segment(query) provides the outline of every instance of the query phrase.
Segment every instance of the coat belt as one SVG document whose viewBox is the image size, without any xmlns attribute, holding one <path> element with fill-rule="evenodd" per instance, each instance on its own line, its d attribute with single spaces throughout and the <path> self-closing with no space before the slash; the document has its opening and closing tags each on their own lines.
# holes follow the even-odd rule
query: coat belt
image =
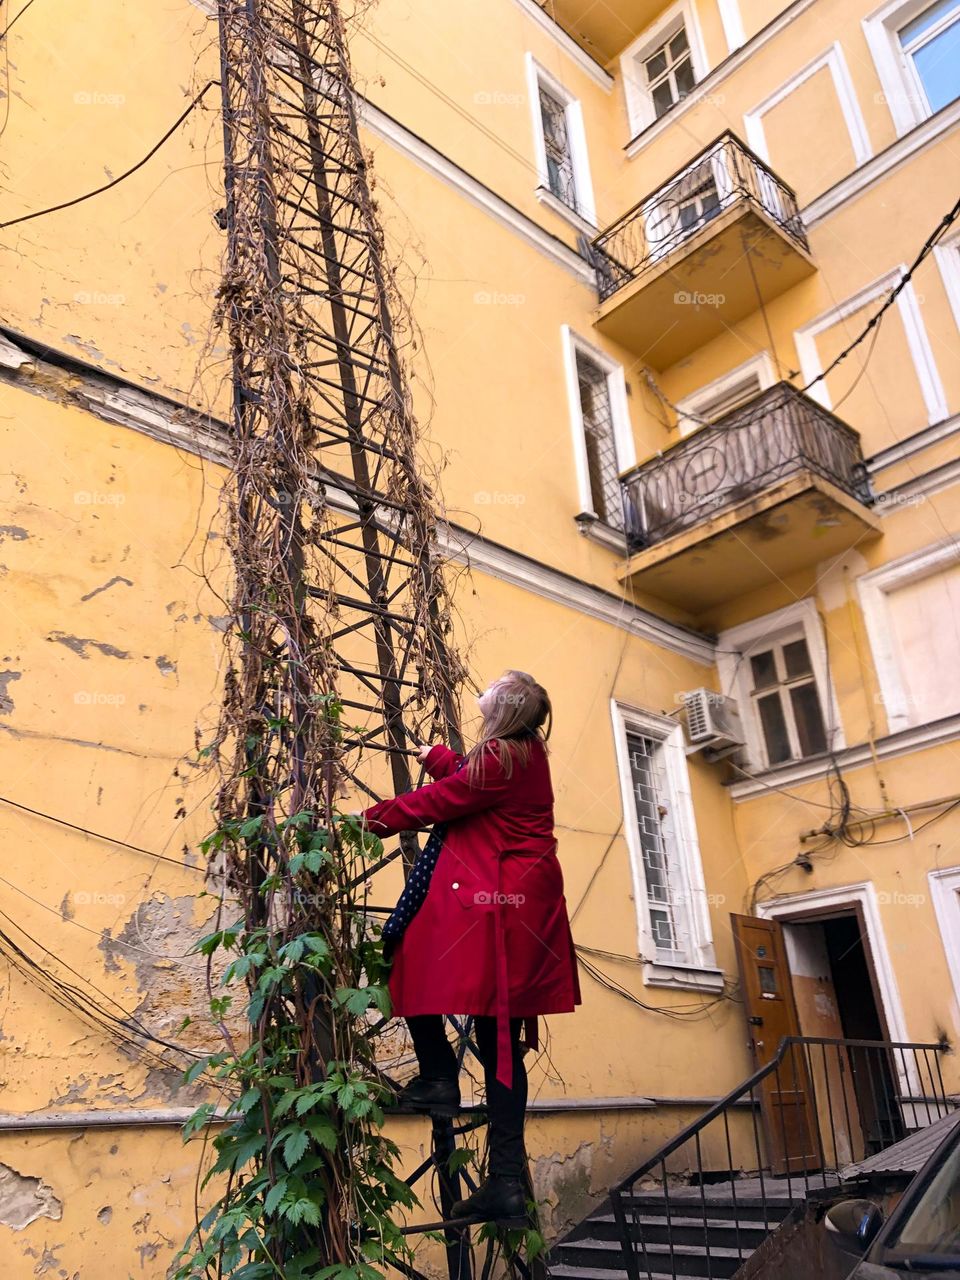
<svg viewBox="0 0 960 1280">
<path fill-rule="evenodd" d="M 505 938 L 504 910 L 506 905 L 501 890 L 501 878 L 502 860 L 498 858 L 497 890 L 494 915 L 495 930 L 496 1000 L 496 1080 L 511 1090 L 513 1086 L 513 1062 L 511 1045 L 509 1001 L 509 979 Z M 538 1036 L 538 1020 L 534 1015 L 524 1018 L 524 1037 L 527 1045 L 535 1050 L 539 1047 Z"/>
</svg>

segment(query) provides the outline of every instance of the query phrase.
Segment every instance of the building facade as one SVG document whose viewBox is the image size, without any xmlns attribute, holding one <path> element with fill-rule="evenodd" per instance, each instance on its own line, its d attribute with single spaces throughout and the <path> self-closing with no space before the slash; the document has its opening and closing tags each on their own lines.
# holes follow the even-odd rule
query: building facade
<svg viewBox="0 0 960 1280">
<path fill-rule="evenodd" d="M 406 353 L 433 455 L 444 459 L 445 541 L 463 645 L 478 684 L 513 666 L 534 673 L 554 697 L 553 769 L 559 842 L 585 997 L 578 1013 L 549 1019 L 545 1049 L 531 1066 L 530 1161 L 551 1231 L 577 1220 L 614 1181 L 752 1070 L 758 1037 L 748 1024 L 730 915 L 778 921 L 783 952 L 760 983 L 790 984 L 802 1035 L 954 1044 L 960 1015 L 960 463 L 960 219 L 912 266 L 957 199 L 960 8 L 956 4 L 733 0 L 490 1 L 382 0 L 349 26 L 360 114 L 390 254 L 412 314 Z M 11 20 L 7 34 L 0 354 L 5 632 L 0 688 L 7 868 L 0 883 L 3 953 L 0 1227 L 9 1275 L 163 1274 L 192 1223 L 199 1143 L 182 1144 L 177 1124 L 197 1100 L 159 1051 L 171 1038 L 201 1048 L 206 994 L 191 946 L 209 914 L 197 844 L 209 827 L 212 781 L 198 754 L 216 719 L 228 568 L 219 530 L 229 398 L 227 354 L 211 327 L 224 243 L 215 13 L 203 0 L 91 10 L 48 0 Z M 393 1122 L 412 1169 L 423 1156 L 427 1130 L 414 1119 Z M 133 1017 L 156 1038 L 154 1056 L 123 1038 Z M 385 1050 L 401 1069 L 409 1048 L 395 1035 Z M 960 1089 L 955 1057 L 942 1053 L 947 1087 Z"/>
</svg>

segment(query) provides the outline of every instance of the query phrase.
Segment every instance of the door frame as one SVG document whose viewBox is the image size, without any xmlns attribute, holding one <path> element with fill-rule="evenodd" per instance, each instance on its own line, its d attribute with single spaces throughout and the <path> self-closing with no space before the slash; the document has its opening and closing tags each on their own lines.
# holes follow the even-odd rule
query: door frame
<svg viewBox="0 0 960 1280">
<path fill-rule="evenodd" d="M 844 886 L 778 896 L 756 904 L 756 915 L 783 923 L 813 921 L 848 911 L 852 908 L 860 920 L 869 953 L 866 958 L 875 983 L 875 994 L 879 1012 L 891 1041 L 909 1042 L 904 1011 L 880 916 L 876 888 L 871 881 Z M 904 1097 L 919 1096 L 922 1091 L 916 1064 L 907 1058 L 906 1070 L 901 1059 L 894 1055 L 898 1085 Z"/>
</svg>

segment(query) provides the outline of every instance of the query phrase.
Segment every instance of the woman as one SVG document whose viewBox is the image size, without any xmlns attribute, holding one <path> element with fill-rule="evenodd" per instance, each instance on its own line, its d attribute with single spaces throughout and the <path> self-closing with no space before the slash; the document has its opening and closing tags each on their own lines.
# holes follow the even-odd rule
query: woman
<svg viewBox="0 0 960 1280">
<path fill-rule="evenodd" d="M 523 1122 L 528 1088 L 520 1035 L 525 1022 L 527 1046 L 536 1048 L 537 1015 L 572 1011 L 582 1001 L 553 828 L 553 798 L 546 744 L 553 713 L 545 690 L 527 673 L 510 670 L 477 698 L 483 721 L 478 743 L 465 757 L 440 744 L 421 748 L 420 757 L 435 782 L 371 806 L 360 815 L 371 832 L 381 837 L 442 822 L 447 827 L 433 872 L 430 843 L 415 866 L 396 910 L 383 929 L 386 939 L 397 938 L 389 984 L 394 1011 L 407 1020 L 421 1073 L 403 1090 L 403 1101 L 416 1109 L 454 1115 L 459 1106 L 458 1063 L 441 1021 L 444 1014 L 474 1015 L 477 1046 L 484 1068 L 489 1124 L 489 1176 L 472 1196 L 453 1205 L 454 1217 L 519 1223 L 525 1221 Z M 426 876 L 430 886 L 418 906 Z"/>
</svg>

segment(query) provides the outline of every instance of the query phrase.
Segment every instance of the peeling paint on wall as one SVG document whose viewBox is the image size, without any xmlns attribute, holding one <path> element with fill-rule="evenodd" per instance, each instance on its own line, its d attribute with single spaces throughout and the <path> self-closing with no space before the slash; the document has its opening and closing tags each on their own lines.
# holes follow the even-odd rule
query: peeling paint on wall
<svg viewBox="0 0 960 1280">
<path fill-rule="evenodd" d="M 130 653 L 107 643 L 101 642 L 88 638 L 79 637 L 61 632 L 52 632 L 46 637 L 49 641 L 63 644 L 83 659 L 88 659 L 90 655 L 86 651 L 89 646 L 105 655 L 121 659 L 130 659 Z"/>
<path fill-rule="evenodd" d="M 0 1164 L 0 1223 L 15 1230 L 21 1230 L 37 1219 L 44 1216 L 59 1221 L 62 1215 L 62 1203 L 54 1194 L 53 1189 L 37 1177 L 23 1175 L 8 1165 Z"/>
<path fill-rule="evenodd" d="M 0 714 L 8 714 L 14 710 L 14 703 L 9 691 L 9 684 L 21 679 L 22 673 L 14 670 L 0 671 Z"/>
</svg>

